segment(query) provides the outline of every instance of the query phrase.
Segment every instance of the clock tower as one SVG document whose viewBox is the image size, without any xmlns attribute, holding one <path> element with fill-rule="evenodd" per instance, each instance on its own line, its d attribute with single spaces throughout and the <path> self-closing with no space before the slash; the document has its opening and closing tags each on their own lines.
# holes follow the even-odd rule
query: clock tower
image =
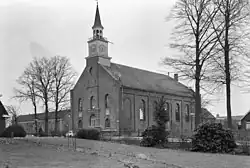
<svg viewBox="0 0 250 168">
<path fill-rule="evenodd" d="M 108 56 L 108 42 L 107 38 L 103 37 L 103 30 L 104 28 L 101 23 L 100 15 L 98 6 L 98 2 L 97 4 L 95 18 L 94 24 L 92 27 L 93 33 L 93 37 L 90 38 L 88 42 L 89 56 L 86 58 L 89 59 L 95 57 L 95 58 L 98 57 L 98 63 L 99 63 L 106 66 L 110 66 L 110 61 L 111 57 Z"/>
</svg>

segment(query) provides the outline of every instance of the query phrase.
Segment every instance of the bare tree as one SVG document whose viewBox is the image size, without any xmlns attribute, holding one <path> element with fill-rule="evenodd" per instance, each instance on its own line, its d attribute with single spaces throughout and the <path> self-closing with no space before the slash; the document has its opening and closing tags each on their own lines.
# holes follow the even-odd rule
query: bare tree
<svg viewBox="0 0 250 168">
<path fill-rule="evenodd" d="M 15 106 L 11 105 L 10 106 L 6 106 L 6 109 L 8 113 L 11 117 L 11 124 L 18 124 L 18 117 L 20 114 L 20 109 Z"/>
<path fill-rule="evenodd" d="M 219 9 L 213 5 L 212 0 L 178 0 L 171 13 L 169 18 L 175 20 L 177 24 L 174 29 L 175 29 L 172 35 L 174 43 L 170 44 L 170 48 L 178 49 L 182 54 L 175 57 L 165 57 L 162 64 L 173 67 L 177 72 L 181 74 L 180 77 L 186 80 L 195 80 L 195 126 L 197 127 L 200 122 L 201 106 L 201 99 L 200 95 L 201 89 L 201 84 L 202 80 L 206 77 L 208 70 L 212 68 L 208 60 L 214 57 L 217 53 L 215 49 L 218 44 L 218 40 L 215 32 L 212 28 L 212 23 L 216 16 L 219 11 Z"/>
<path fill-rule="evenodd" d="M 58 111 L 62 109 L 63 107 L 68 105 L 70 101 L 69 96 L 70 91 L 74 85 L 74 78 L 76 77 L 76 73 L 72 67 L 68 58 L 66 57 L 59 56 L 55 56 L 51 58 L 52 64 L 52 74 L 54 81 L 52 85 L 52 90 L 53 100 L 55 107 L 55 132 L 59 131 L 58 130 Z"/>
<path fill-rule="evenodd" d="M 219 47 L 218 51 L 222 52 L 222 56 L 217 58 L 216 62 L 218 67 L 218 70 L 216 67 L 216 71 L 221 73 L 223 76 L 213 73 L 213 76 L 216 82 L 221 82 L 226 85 L 226 94 L 227 114 L 228 128 L 232 128 L 231 105 L 231 82 L 239 78 L 239 73 L 243 67 L 242 61 L 246 59 L 249 53 L 247 50 L 248 47 L 245 42 L 246 38 L 249 37 L 249 28 L 245 28 L 249 25 L 250 15 L 249 0 L 223 0 L 225 1 L 218 0 L 214 0 L 214 5 L 219 9 L 219 13 L 217 15 L 217 19 L 213 21 L 213 27 L 215 31 L 216 29 L 217 38 L 219 42 Z M 222 71 L 218 71 L 219 68 Z"/>
<path fill-rule="evenodd" d="M 22 75 L 18 78 L 17 82 L 21 88 L 21 89 L 14 88 L 14 90 L 15 96 L 12 98 L 18 99 L 20 102 L 31 101 L 34 109 L 34 116 L 35 128 L 36 134 L 38 133 L 37 120 L 37 108 L 38 100 L 37 93 L 38 91 L 35 86 L 35 77 L 32 71 L 31 72 L 29 68 L 26 68 Z"/>
<path fill-rule="evenodd" d="M 36 95 L 37 96 L 43 101 L 45 108 L 45 133 L 48 134 L 48 121 L 49 105 L 49 101 L 50 101 L 52 97 L 51 93 L 52 89 L 52 85 L 54 81 L 53 76 L 53 68 L 52 63 L 49 58 L 43 57 L 41 58 L 34 58 L 34 59 L 29 65 L 30 70 L 33 74 L 35 81 L 34 83 L 37 90 Z"/>
</svg>

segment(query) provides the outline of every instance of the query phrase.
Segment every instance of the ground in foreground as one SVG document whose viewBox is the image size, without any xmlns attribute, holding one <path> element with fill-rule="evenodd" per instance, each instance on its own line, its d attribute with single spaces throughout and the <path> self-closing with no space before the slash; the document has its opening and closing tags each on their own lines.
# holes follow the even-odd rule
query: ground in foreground
<svg viewBox="0 0 250 168">
<path fill-rule="evenodd" d="M 70 150 L 62 146 L 47 145 L 24 140 L 14 140 L 10 143 L 6 143 L 7 139 L 0 141 L 0 167 L 7 168 L 14 168 L 18 167 L 33 168 L 76 168 L 80 167 L 89 168 L 119 168 L 130 167 L 130 165 L 137 166 L 145 168 L 147 167 L 156 168 L 169 168 L 173 166 L 167 166 L 161 163 L 155 163 L 151 161 L 136 159 L 132 157 L 127 156 L 123 156 L 99 155 L 95 152 L 87 152 L 81 151 L 75 152 L 77 151 Z"/>
</svg>

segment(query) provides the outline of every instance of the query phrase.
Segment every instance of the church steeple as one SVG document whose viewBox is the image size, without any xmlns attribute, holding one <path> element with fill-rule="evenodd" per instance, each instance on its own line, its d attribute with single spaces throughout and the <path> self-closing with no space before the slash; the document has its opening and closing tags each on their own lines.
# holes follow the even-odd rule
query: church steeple
<svg viewBox="0 0 250 168">
<path fill-rule="evenodd" d="M 92 60 L 97 59 L 99 65 L 100 64 L 106 66 L 110 66 L 111 62 L 110 61 L 111 57 L 108 56 L 108 42 L 107 38 L 103 37 L 103 29 L 104 29 L 101 23 L 100 15 L 99 10 L 98 4 L 97 2 L 96 11 L 94 24 L 92 27 L 93 33 L 93 37 L 90 38 L 88 42 L 89 50 L 89 56 L 87 57 L 87 66 L 90 62 L 88 60 Z"/>
<path fill-rule="evenodd" d="M 98 3 L 97 1 L 96 11 L 94 25 L 92 26 L 93 32 L 93 37 L 96 38 L 102 38 L 103 36 L 103 30 L 104 28 L 101 23 L 100 15 L 99 10 Z"/>
<path fill-rule="evenodd" d="M 96 12 L 94 24 L 92 28 L 93 29 L 97 27 L 104 29 L 103 28 L 103 27 L 101 23 L 100 15 L 99 11 L 98 2 L 97 3 Z"/>
</svg>

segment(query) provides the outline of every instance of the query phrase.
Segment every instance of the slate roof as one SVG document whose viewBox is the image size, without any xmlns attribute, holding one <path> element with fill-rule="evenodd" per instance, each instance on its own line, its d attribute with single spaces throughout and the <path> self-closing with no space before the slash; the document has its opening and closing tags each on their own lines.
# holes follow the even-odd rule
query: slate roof
<svg viewBox="0 0 250 168">
<path fill-rule="evenodd" d="M 8 113 L 5 108 L 1 101 L 0 102 L 0 115 L 8 115 Z"/>
<path fill-rule="evenodd" d="M 120 80 L 122 85 L 123 86 L 131 88 L 143 90 L 148 91 L 153 91 L 163 93 L 167 93 L 176 95 L 189 96 L 191 97 L 193 95 L 193 91 L 191 89 L 170 77 L 166 75 L 149 71 L 136 68 L 123 65 L 114 63 L 113 64 L 112 62 L 110 67 L 101 65 L 111 76 L 117 80 Z"/>
<path fill-rule="evenodd" d="M 19 121 L 17 122 L 23 122 L 34 121 L 35 117 L 34 114 L 29 114 L 27 115 L 20 115 L 17 120 Z M 63 110 L 58 112 L 58 119 L 62 119 L 65 115 L 70 113 L 70 112 L 69 108 L 68 110 Z M 37 119 L 40 120 L 44 120 L 45 118 L 45 113 L 38 113 L 37 115 Z M 49 112 L 49 114 L 48 118 L 51 119 L 55 119 L 55 112 Z"/>
<path fill-rule="evenodd" d="M 243 116 L 242 117 L 240 120 L 244 120 L 246 116 L 248 116 L 250 114 L 250 110 Z"/>
<path fill-rule="evenodd" d="M 207 119 L 217 119 L 210 113 L 212 112 L 209 112 L 206 108 L 202 108 L 202 116 Z"/>
</svg>

